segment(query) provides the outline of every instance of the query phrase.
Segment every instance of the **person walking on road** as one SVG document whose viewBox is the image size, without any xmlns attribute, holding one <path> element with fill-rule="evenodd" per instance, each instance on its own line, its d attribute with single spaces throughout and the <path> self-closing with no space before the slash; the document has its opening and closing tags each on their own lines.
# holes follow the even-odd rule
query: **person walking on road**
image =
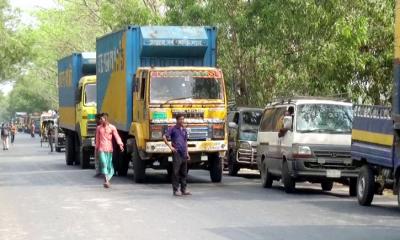
<svg viewBox="0 0 400 240">
<path fill-rule="evenodd" d="M 112 163 L 113 147 L 112 140 L 113 136 L 119 147 L 122 153 L 124 150 L 124 146 L 115 126 L 108 122 L 108 113 L 102 113 L 100 117 L 100 125 L 96 129 L 96 145 L 95 147 L 96 155 L 99 159 L 100 166 L 101 172 L 104 176 L 104 182 L 103 186 L 106 188 L 110 188 L 110 180 L 114 174 L 113 161 Z"/>
<path fill-rule="evenodd" d="M 33 121 L 32 120 L 31 127 L 31 137 L 34 138 L 35 136 L 35 125 Z"/>
<path fill-rule="evenodd" d="M 10 130 L 8 126 L 3 123 L 2 125 L 1 132 L 1 137 L 3 146 L 3 150 L 7 150 L 9 149 L 9 145 L 8 141 L 9 141 Z"/>
<path fill-rule="evenodd" d="M 173 195 L 176 196 L 187 195 L 191 195 L 191 193 L 187 191 L 187 163 L 190 158 L 188 151 L 188 147 L 187 143 L 188 135 L 186 130 L 184 127 L 184 116 L 179 114 L 176 117 L 176 125 L 168 129 L 168 131 L 163 137 L 165 143 L 171 150 L 173 154 L 172 171 L 172 178 L 171 176 L 173 191 Z M 171 145 L 168 141 L 168 137 L 171 141 Z M 179 184 L 181 192 L 179 192 Z"/>
<path fill-rule="evenodd" d="M 51 122 L 50 122 L 47 127 L 47 134 L 48 140 L 50 147 L 52 153 L 53 151 L 55 139 L 55 131 L 54 124 Z"/>
<path fill-rule="evenodd" d="M 13 122 L 11 125 L 11 144 L 14 145 L 15 137 L 15 136 L 17 132 L 17 128 L 15 124 Z"/>
</svg>

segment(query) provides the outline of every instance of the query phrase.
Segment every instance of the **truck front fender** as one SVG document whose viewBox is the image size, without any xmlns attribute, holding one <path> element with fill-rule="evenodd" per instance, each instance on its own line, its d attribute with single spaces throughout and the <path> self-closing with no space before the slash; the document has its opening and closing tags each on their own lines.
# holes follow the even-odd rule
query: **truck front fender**
<svg viewBox="0 0 400 240">
<path fill-rule="evenodd" d="M 133 136 L 135 136 L 134 137 L 136 141 L 137 146 L 139 150 L 145 150 L 145 142 L 143 129 L 142 124 L 138 123 L 132 123 L 130 129 L 129 134 Z"/>
</svg>

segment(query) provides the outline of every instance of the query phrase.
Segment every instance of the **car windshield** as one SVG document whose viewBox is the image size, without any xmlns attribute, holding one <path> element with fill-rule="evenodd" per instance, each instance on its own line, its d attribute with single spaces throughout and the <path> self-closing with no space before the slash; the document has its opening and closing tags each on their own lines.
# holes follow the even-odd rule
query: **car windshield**
<svg viewBox="0 0 400 240">
<path fill-rule="evenodd" d="M 242 121 L 240 129 L 240 139 L 243 140 L 252 141 L 256 141 L 257 137 L 258 129 L 262 115 L 262 111 L 249 111 L 247 112 L 243 112 L 242 115 Z"/>
<path fill-rule="evenodd" d="M 345 105 L 321 104 L 306 104 L 304 105 L 299 105 L 297 108 L 296 117 L 297 131 L 305 133 L 305 132 L 328 133 L 342 133 L 347 134 L 351 133 L 353 116 L 352 115 L 352 110 L 351 106 Z"/>
<path fill-rule="evenodd" d="M 96 85 L 94 84 L 87 84 L 85 88 L 85 105 L 90 106 L 95 106 L 96 104 Z"/>
<path fill-rule="evenodd" d="M 197 76 L 194 72 L 188 71 L 166 71 L 162 72 L 158 72 L 163 74 L 157 74 L 157 72 L 153 72 L 152 74 L 150 92 L 150 101 L 153 102 L 165 103 L 170 101 L 179 100 L 185 100 L 189 99 L 194 100 L 224 100 L 223 91 L 222 78 L 217 76 L 209 77 L 207 71 L 202 71 Z"/>
</svg>

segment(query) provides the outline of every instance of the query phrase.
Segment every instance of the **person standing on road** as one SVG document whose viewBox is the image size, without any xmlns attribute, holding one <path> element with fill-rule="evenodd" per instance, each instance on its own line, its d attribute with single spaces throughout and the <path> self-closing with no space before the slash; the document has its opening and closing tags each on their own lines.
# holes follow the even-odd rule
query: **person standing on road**
<svg viewBox="0 0 400 240">
<path fill-rule="evenodd" d="M 11 144 L 14 145 L 15 137 L 15 136 L 17 132 L 17 128 L 15 124 L 13 122 L 11 125 Z"/>
<path fill-rule="evenodd" d="M 31 137 L 34 138 L 35 136 L 35 126 L 34 121 L 32 121 L 31 126 Z"/>
<path fill-rule="evenodd" d="M 9 149 L 9 145 L 8 140 L 9 142 L 8 138 L 9 140 L 10 131 L 8 130 L 10 130 L 8 126 L 3 123 L 2 125 L 1 132 L 1 137 L 3 146 L 3 150 L 7 150 Z"/>
<path fill-rule="evenodd" d="M 188 135 L 186 130 L 184 127 L 184 116 L 179 113 L 176 117 L 176 125 L 168 129 L 168 131 L 163 137 L 165 143 L 171 150 L 173 154 L 172 171 L 172 179 L 173 195 L 176 196 L 187 195 L 191 195 L 191 193 L 187 191 L 187 163 L 190 158 L 188 151 L 188 147 L 187 143 Z M 171 141 L 171 145 L 168 141 L 168 137 Z M 179 194 L 179 184 L 181 192 Z"/>
<path fill-rule="evenodd" d="M 95 169 L 96 173 L 94 177 L 98 177 L 101 176 L 99 160 L 99 158 L 96 150 L 94 154 L 95 165 Z M 101 123 L 100 124 L 101 113 L 98 113 L 95 115 L 96 127 L 100 125 Z M 96 136 L 95 137 L 97 140 Z"/>
<path fill-rule="evenodd" d="M 103 186 L 106 188 L 110 188 L 110 180 L 114 174 L 113 161 L 112 163 L 113 147 L 112 140 L 113 136 L 120 148 L 121 152 L 124 151 L 124 146 L 115 126 L 108 122 L 108 114 L 103 112 L 100 116 L 100 125 L 96 129 L 96 145 L 95 147 L 96 155 L 99 159 L 101 172 L 104 176 L 104 182 Z"/>
</svg>

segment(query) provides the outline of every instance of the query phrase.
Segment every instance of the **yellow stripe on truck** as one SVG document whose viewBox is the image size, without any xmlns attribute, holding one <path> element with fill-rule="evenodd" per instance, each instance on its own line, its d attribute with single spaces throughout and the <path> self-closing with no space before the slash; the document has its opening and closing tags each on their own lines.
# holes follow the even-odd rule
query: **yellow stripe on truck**
<svg viewBox="0 0 400 240">
<path fill-rule="evenodd" d="M 393 135 L 377 133 L 366 131 L 361 130 L 357 130 L 353 129 L 352 132 L 352 140 L 371 143 L 380 145 L 391 146 L 393 145 Z"/>
</svg>

